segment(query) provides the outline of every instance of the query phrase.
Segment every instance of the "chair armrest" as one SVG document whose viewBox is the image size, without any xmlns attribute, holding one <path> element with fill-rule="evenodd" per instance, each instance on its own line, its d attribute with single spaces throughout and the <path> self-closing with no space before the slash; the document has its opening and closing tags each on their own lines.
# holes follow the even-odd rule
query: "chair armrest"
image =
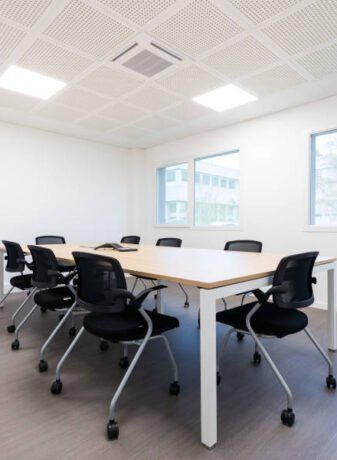
<svg viewBox="0 0 337 460">
<path fill-rule="evenodd" d="M 274 294 L 279 294 L 284 293 L 286 292 L 286 288 L 281 285 L 277 285 L 279 286 L 272 286 L 268 291 L 264 292 L 262 290 L 258 289 L 252 291 L 255 296 L 260 304 L 263 304 L 268 301 L 269 297 Z"/>
<path fill-rule="evenodd" d="M 68 285 L 72 279 L 73 279 L 77 272 L 75 271 L 72 272 L 66 276 L 65 276 L 60 272 L 57 270 L 53 270 L 49 269 L 48 271 L 48 275 L 55 276 L 57 276 L 58 280 L 58 284 L 63 284 Z"/>
<path fill-rule="evenodd" d="M 166 288 L 168 286 L 162 285 L 156 285 L 158 286 L 153 286 L 142 291 L 136 296 L 134 298 L 129 304 L 129 305 L 138 309 L 139 309 L 146 298 L 150 293 L 156 291 Z"/>
<path fill-rule="evenodd" d="M 126 290 L 128 289 L 114 288 L 110 290 L 114 296 L 118 298 L 122 298 L 129 299 L 132 301 L 136 298 L 135 297 L 132 293 L 133 292 Z"/>
</svg>

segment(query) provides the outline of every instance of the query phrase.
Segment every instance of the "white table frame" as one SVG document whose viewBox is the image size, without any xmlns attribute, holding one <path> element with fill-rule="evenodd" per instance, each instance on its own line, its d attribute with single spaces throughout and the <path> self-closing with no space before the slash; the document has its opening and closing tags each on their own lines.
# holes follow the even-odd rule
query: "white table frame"
<svg viewBox="0 0 337 460">
<path fill-rule="evenodd" d="M 217 395 L 216 372 L 216 300 L 244 292 L 248 292 L 252 290 L 269 286 L 272 284 L 273 276 L 269 276 L 253 280 L 211 289 L 200 288 L 200 363 L 201 385 L 201 441 L 203 445 L 210 449 L 216 446 L 217 442 Z M 314 266 L 313 274 L 327 271 L 328 291 L 328 348 L 333 351 L 337 351 L 337 326 L 336 322 L 337 302 L 337 264 L 334 262 Z M 4 252 L 0 250 L 0 296 L 4 294 Z M 157 307 L 159 312 L 164 312 L 164 307 L 163 290 L 157 291 Z"/>
</svg>

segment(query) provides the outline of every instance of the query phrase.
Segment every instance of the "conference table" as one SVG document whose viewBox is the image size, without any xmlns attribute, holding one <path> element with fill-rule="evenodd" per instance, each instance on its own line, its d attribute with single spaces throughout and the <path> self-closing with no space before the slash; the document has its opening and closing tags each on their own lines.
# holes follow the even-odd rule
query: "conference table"
<svg viewBox="0 0 337 460">
<path fill-rule="evenodd" d="M 279 262 L 283 256 L 278 254 L 264 253 L 233 252 L 229 251 L 206 249 L 180 248 L 140 245 L 124 245 L 138 247 L 136 252 L 120 252 L 110 249 L 93 250 L 99 243 L 82 244 L 42 245 L 52 250 L 57 258 L 69 262 L 73 261 L 72 251 L 81 251 L 98 254 L 118 259 L 124 271 L 129 274 L 155 278 L 161 281 L 169 281 L 177 283 L 181 283 L 199 288 L 200 306 L 200 355 L 201 397 L 201 443 L 210 449 L 217 444 L 217 395 L 216 372 L 216 303 L 217 299 L 226 297 L 260 288 L 264 288 L 272 284 L 273 275 Z M 328 349 L 337 350 L 336 304 L 337 300 L 337 273 L 336 259 L 332 257 L 319 257 L 314 267 L 314 274 L 327 271 L 328 326 Z M 3 290 L 4 268 L 4 248 L 0 246 L 0 296 Z M 162 289 L 157 292 L 157 306 L 159 313 L 164 311 L 164 294 Z M 24 251 L 28 254 L 28 248 L 23 246 Z"/>
</svg>

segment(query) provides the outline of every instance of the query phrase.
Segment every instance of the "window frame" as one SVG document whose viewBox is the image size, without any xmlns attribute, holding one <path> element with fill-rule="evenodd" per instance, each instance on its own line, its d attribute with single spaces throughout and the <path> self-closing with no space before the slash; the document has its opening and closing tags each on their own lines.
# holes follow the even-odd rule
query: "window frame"
<svg viewBox="0 0 337 460">
<path fill-rule="evenodd" d="M 165 160 L 154 162 L 152 164 L 152 175 L 153 183 L 152 187 L 153 193 L 153 214 L 152 216 L 153 228 L 183 228 L 195 231 L 243 231 L 242 224 L 242 219 L 244 207 L 242 189 L 242 179 L 243 175 L 242 166 L 242 158 L 243 152 L 238 146 L 228 146 L 228 148 L 211 153 L 196 155 L 187 155 L 183 157 L 178 157 L 174 159 L 166 161 Z M 235 152 L 239 152 L 239 168 L 240 172 L 239 189 L 239 201 L 238 224 L 234 225 L 204 226 L 194 226 L 194 190 L 195 186 L 194 181 L 194 168 L 196 160 L 204 159 L 209 157 L 220 156 L 226 154 L 234 153 Z M 187 224 L 161 224 L 157 223 L 157 169 L 178 165 L 185 163 L 188 165 L 187 178 L 187 185 L 188 189 L 187 198 Z"/>
<path fill-rule="evenodd" d="M 331 127 L 322 127 L 321 129 L 309 131 L 306 132 L 307 140 L 307 148 L 306 152 L 307 164 L 307 175 L 306 196 L 307 210 L 306 217 L 306 221 L 304 227 L 304 232 L 331 233 L 337 233 L 337 225 L 319 225 L 312 223 L 312 213 L 314 208 L 313 203 L 315 199 L 315 190 L 312 186 L 313 182 L 316 176 L 314 167 L 315 163 L 315 153 L 313 149 L 313 141 L 315 136 L 327 134 L 334 132 L 337 132 L 337 126 L 333 126 Z"/>
</svg>

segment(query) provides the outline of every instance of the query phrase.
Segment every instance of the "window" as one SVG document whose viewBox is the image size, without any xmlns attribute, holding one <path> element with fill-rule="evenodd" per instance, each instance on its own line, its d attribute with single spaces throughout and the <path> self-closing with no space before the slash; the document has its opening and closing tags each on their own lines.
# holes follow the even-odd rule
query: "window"
<svg viewBox="0 0 337 460">
<path fill-rule="evenodd" d="M 157 205 L 156 220 L 157 224 L 187 224 L 188 204 L 188 185 L 187 181 L 188 167 L 187 163 L 165 167 L 157 169 L 157 181 L 156 185 L 157 189 Z"/>
<path fill-rule="evenodd" d="M 219 177 L 215 176 L 213 176 L 212 179 L 212 186 L 217 187 L 219 184 Z"/>
<path fill-rule="evenodd" d="M 186 170 L 182 169 L 181 172 L 181 180 L 186 182 L 188 177 L 187 170 L 186 168 Z"/>
<path fill-rule="evenodd" d="M 202 177 L 202 183 L 205 185 L 210 185 L 210 176 L 206 174 L 203 174 Z"/>
<path fill-rule="evenodd" d="M 337 226 L 337 130 L 334 130 L 311 135 L 311 170 L 310 193 L 310 224 L 322 226 Z"/>
<path fill-rule="evenodd" d="M 232 151 L 227 153 L 201 158 L 195 160 L 195 179 L 201 172 L 203 177 L 202 184 L 196 180 L 194 186 L 194 225 L 200 226 L 239 225 L 239 151 Z M 209 178 L 206 184 L 204 177 Z M 219 180 L 222 187 L 219 187 Z M 208 184 L 208 188 L 203 186 Z M 210 178 L 212 176 L 212 184 Z"/>
<path fill-rule="evenodd" d="M 167 170 L 166 179 L 167 182 L 175 182 L 176 178 L 176 170 Z"/>
</svg>

